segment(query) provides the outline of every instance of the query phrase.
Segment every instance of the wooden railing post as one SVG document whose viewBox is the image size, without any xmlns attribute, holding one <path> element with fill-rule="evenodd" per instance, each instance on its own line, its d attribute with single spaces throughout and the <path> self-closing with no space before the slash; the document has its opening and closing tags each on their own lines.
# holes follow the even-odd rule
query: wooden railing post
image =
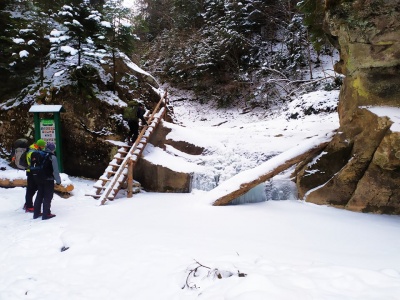
<svg viewBox="0 0 400 300">
<path fill-rule="evenodd" d="M 129 159 L 128 164 L 128 169 L 127 186 L 127 192 L 128 190 L 127 196 L 128 198 L 132 198 L 133 194 L 133 163 L 132 159 Z"/>
</svg>

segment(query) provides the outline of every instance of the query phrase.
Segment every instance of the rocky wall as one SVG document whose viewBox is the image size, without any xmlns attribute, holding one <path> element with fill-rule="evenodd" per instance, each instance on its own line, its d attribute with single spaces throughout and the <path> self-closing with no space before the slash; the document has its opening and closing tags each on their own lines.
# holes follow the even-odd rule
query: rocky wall
<svg viewBox="0 0 400 300">
<path fill-rule="evenodd" d="M 303 167 L 297 175 L 297 184 L 300 196 L 310 202 L 331 205 L 357 211 L 380 213 L 400 214 L 400 133 L 391 129 L 392 121 L 387 117 L 375 115 L 365 107 L 384 106 L 400 108 L 400 1 L 369 0 L 358 1 L 329 1 L 329 6 L 326 7 L 324 24 L 326 32 L 339 41 L 340 61 L 336 64 L 335 69 L 346 76 L 340 94 L 338 110 L 340 121 L 340 127 L 335 137 L 319 157 Z"/>
</svg>

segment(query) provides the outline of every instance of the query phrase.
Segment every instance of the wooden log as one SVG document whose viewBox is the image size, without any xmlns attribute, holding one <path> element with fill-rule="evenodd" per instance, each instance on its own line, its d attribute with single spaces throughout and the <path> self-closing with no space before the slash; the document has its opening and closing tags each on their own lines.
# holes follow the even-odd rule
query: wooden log
<svg viewBox="0 0 400 300">
<path fill-rule="evenodd" d="M 55 191 L 65 193 L 70 193 L 74 188 L 75 187 L 71 184 L 65 185 L 61 184 L 59 185 L 54 185 Z"/>
<path fill-rule="evenodd" d="M 27 185 L 27 181 L 28 180 L 19 178 L 10 180 L 11 179 L 5 178 L 0 178 L 0 187 L 7 188 L 22 187 L 26 187 Z M 62 185 L 54 185 L 55 191 L 63 193 L 70 193 L 74 188 L 75 187 L 71 184 L 66 185 L 60 184 Z"/>
<path fill-rule="evenodd" d="M 314 155 L 322 151 L 327 146 L 328 142 L 324 141 L 316 146 L 310 142 L 308 147 L 306 143 L 301 145 L 274 157 L 256 168 L 242 172 L 225 181 L 219 186 L 208 192 L 209 193 L 208 197 L 214 206 L 219 206 L 226 205 L 235 199 L 243 195 L 256 186 L 268 180 L 294 165 L 302 161 L 310 155 Z M 256 176 L 255 174 L 261 174 Z"/>
</svg>

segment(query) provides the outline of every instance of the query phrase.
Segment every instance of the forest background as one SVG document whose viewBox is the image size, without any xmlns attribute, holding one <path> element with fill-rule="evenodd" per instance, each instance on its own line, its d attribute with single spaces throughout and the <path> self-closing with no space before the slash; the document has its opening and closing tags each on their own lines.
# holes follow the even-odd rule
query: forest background
<svg viewBox="0 0 400 300">
<path fill-rule="evenodd" d="M 70 79 L 79 87 L 77 93 L 82 93 L 96 72 L 87 67 L 106 55 L 113 58 L 114 75 L 117 71 L 116 60 L 122 51 L 137 64 L 161 81 L 182 89 L 188 89 L 194 91 L 199 101 L 214 101 L 221 107 L 236 105 L 238 101 L 247 105 L 267 108 L 285 102 L 298 90 L 337 89 L 341 83 L 341 77 L 326 75 L 324 79 L 313 80 L 313 68 L 321 66 L 320 55 L 335 56 L 335 50 L 322 29 L 322 4 L 317 1 L 262 1 L 254 0 L 234 1 L 212 0 L 137 0 L 132 8 L 126 7 L 123 0 L 93 1 L 71 0 L 41 1 L 3 0 L 0 5 L 0 78 L 0 103 L 13 99 L 31 102 L 45 97 L 51 88 L 46 81 L 45 71 L 49 64 L 67 63 L 72 55 L 78 54 L 77 63 L 68 66 Z M 110 80 L 108 88 L 116 94 L 122 84 L 115 77 Z M 53 29 L 60 26 L 64 28 L 62 40 L 59 32 Z"/>
</svg>

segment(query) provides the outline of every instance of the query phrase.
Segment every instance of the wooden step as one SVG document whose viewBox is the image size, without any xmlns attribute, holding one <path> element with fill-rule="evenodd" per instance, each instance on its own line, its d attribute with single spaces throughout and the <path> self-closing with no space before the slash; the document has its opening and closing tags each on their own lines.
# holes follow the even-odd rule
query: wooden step
<svg viewBox="0 0 400 300">
<path fill-rule="evenodd" d="M 95 198 L 100 198 L 101 196 L 102 195 L 92 194 L 85 194 L 85 196 L 89 196 Z M 114 199 L 114 197 L 108 197 L 108 200 L 113 201 Z"/>
<path fill-rule="evenodd" d="M 91 194 L 87 193 L 86 195 L 85 193 L 85 196 L 89 196 L 95 198 L 99 198 L 102 196 L 99 194 L 100 195 L 96 194 Z"/>
<path fill-rule="evenodd" d="M 104 190 L 108 187 L 106 186 L 104 186 L 102 187 L 96 187 L 96 189 L 100 190 Z M 118 190 L 116 189 L 120 190 L 119 189 L 118 187 L 114 187 L 113 190 Z"/>
<path fill-rule="evenodd" d="M 118 153 L 125 154 L 129 153 L 129 151 L 125 151 L 125 150 L 120 148 L 117 152 Z"/>
</svg>

